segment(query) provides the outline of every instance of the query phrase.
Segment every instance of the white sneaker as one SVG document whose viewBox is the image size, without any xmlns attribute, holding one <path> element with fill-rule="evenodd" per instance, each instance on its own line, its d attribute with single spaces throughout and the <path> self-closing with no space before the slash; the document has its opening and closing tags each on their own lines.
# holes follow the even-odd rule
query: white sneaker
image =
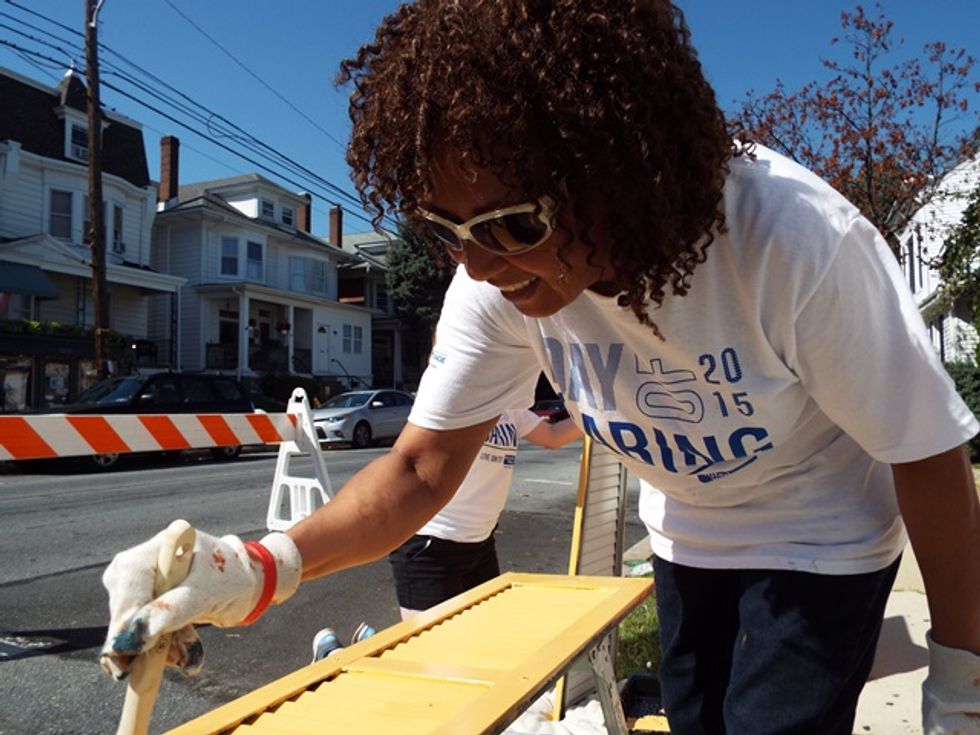
<svg viewBox="0 0 980 735">
<path fill-rule="evenodd" d="M 333 629 L 327 627 L 320 630 L 314 635 L 312 643 L 313 655 L 313 662 L 319 661 L 325 658 L 331 654 L 344 648 L 339 642 Z"/>
<path fill-rule="evenodd" d="M 351 645 L 358 643 L 376 634 L 376 630 L 374 628 L 365 622 L 361 622 L 353 634 L 351 641 Z"/>
</svg>

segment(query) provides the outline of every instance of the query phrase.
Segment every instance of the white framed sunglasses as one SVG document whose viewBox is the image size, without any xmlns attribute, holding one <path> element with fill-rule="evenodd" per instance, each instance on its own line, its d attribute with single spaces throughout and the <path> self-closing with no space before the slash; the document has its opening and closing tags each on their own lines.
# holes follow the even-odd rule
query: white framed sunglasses
<svg viewBox="0 0 980 735">
<path fill-rule="evenodd" d="M 515 255 L 525 253 L 543 244 L 553 233 L 557 204 L 550 196 L 542 196 L 535 202 L 529 202 L 494 210 L 476 216 L 462 223 L 457 224 L 439 215 L 423 209 L 418 209 L 418 215 L 427 227 L 429 235 L 452 251 L 462 252 L 464 241 L 469 240 L 482 249 L 497 255 Z"/>
</svg>

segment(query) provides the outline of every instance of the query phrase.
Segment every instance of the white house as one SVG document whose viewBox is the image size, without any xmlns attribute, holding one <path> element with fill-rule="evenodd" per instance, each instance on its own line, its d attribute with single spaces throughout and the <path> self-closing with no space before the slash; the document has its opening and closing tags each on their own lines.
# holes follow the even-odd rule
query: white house
<svg viewBox="0 0 980 735">
<path fill-rule="evenodd" d="M 179 367 L 185 370 L 210 369 L 236 375 L 247 380 L 267 374 L 295 374 L 312 376 L 347 387 L 373 384 L 371 365 L 371 310 L 362 305 L 343 303 L 338 298 L 337 267 L 356 257 L 310 234 L 311 199 L 308 194 L 292 192 L 256 173 L 184 185 L 178 183 L 179 141 L 169 135 L 161 140 L 160 202 L 153 227 L 154 267 L 186 279 L 187 285 L 181 293 Z"/>
<path fill-rule="evenodd" d="M 953 169 L 942 181 L 935 197 L 915 214 L 900 237 L 902 252 L 902 268 L 929 329 L 934 346 L 944 362 L 973 362 L 978 341 L 978 334 L 971 324 L 970 305 L 957 302 L 950 303 L 943 297 L 938 272 L 928 264 L 940 254 L 945 240 L 960 223 L 971 193 L 980 185 L 980 156 L 976 156 Z"/>
<path fill-rule="evenodd" d="M 81 78 L 70 70 L 55 88 L 0 68 L 0 227 L 0 380 L 4 386 L 2 412 L 64 404 L 97 380 L 91 331 L 94 321 L 91 293 L 91 253 L 88 244 L 88 138 L 85 87 Z M 161 367 L 172 365 L 177 295 L 183 280 L 152 269 L 150 248 L 157 190 L 148 173 L 141 125 L 112 111 L 105 111 L 102 129 L 104 214 L 112 355 L 117 372 L 128 372 L 140 366 Z M 147 318 L 152 308 L 162 315 L 159 343 L 148 339 Z"/>
</svg>

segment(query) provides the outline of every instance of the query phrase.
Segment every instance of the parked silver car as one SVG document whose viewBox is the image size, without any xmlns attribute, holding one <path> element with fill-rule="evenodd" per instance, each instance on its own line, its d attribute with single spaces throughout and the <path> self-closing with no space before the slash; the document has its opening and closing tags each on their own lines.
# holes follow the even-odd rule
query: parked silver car
<svg viewBox="0 0 980 735">
<path fill-rule="evenodd" d="M 400 433 L 406 422 L 414 400 L 413 396 L 403 391 L 387 389 L 344 392 L 330 399 L 312 411 L 316 433 L 321 445 L 345 443 L 357 448 L 367 447 L 374 440 L 395 438 Z"/>
</svg>

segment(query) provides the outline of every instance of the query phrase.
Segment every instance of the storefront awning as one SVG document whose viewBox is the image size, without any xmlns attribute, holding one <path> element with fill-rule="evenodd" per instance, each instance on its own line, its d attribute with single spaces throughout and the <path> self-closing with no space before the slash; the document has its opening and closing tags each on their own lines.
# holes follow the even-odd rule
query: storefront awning
<svg viewBox="0 0 980 735">
<path fill-rule="evenodd" d="M 47 277 L 39 267 L 30 265 L 0 261 L 0 293 L 18 293 L 42 299 L 58 299 L 58 289 Z"/>
</svg>

